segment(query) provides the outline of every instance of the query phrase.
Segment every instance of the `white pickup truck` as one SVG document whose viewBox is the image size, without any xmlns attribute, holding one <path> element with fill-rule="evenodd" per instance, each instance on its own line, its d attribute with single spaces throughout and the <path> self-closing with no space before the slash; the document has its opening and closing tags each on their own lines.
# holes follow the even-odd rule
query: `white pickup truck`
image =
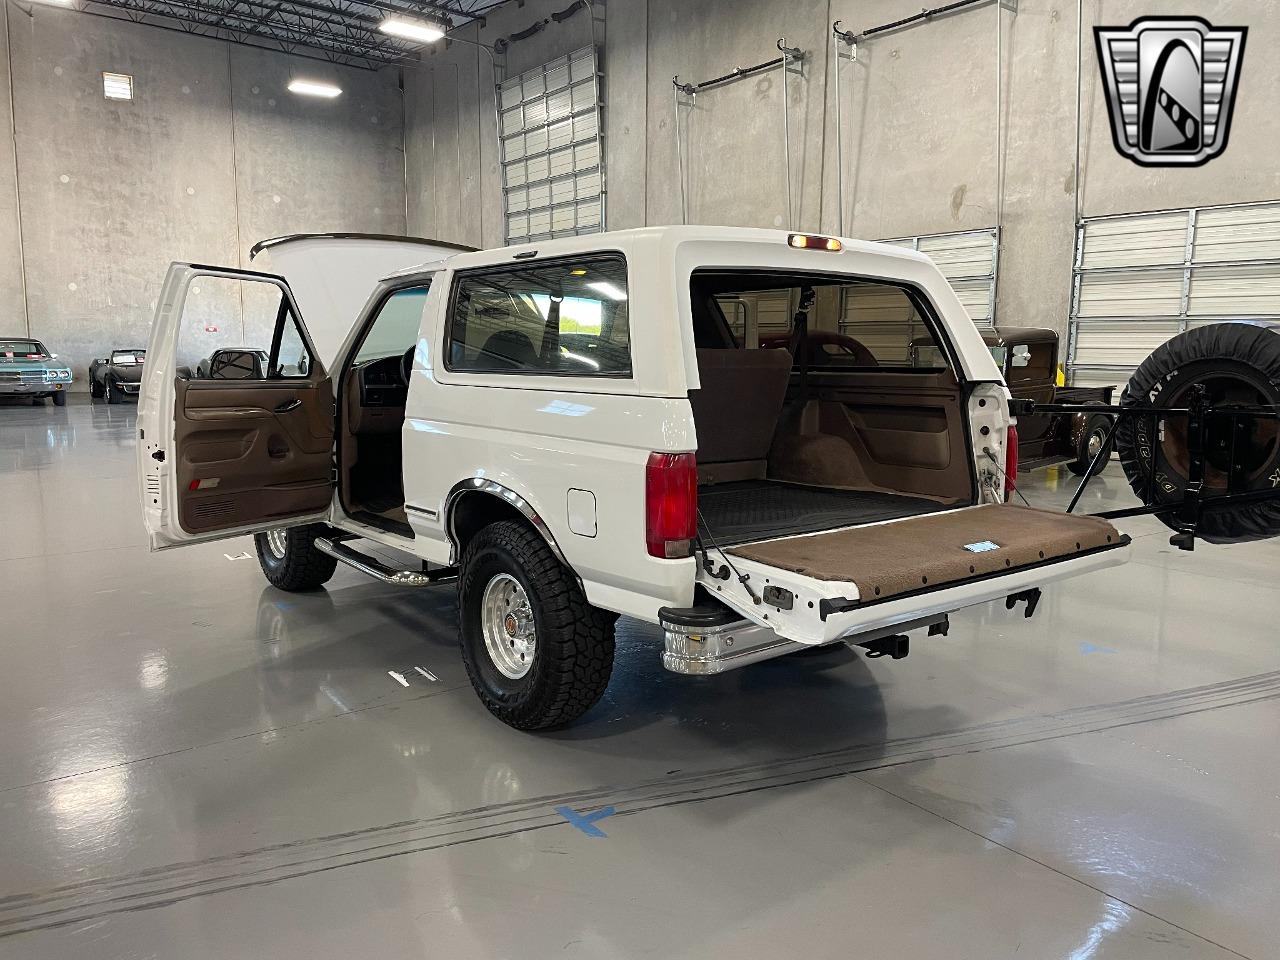
<svg viewBox="0 0 1280 960">
<path fill-rule="evenodd" d="M 484 251 L 399 239 L 339 235 L 286 238 L 256 247 L 272 273 L 173 263 L 159 300 L 142 387 L 138 451 L 144 515 L 153 550 L 254 533 L 263 572 L 281 590 L 316 589 L 344 562 L 386 582 L 416 586 L 457 578 L 463 659 L 476 690 L 492 714 L 518 728 L 568 724 L 592 706 L 608 686 L 618 613 L 663 626 L 666 668 L 700 675 L 840 641 L 898 657 L 911 628 L 943 632 L 948 612 L 995 598 L 1034 600 L 1041 584 L 1124 562 L 1130 541 L 1105 521 L 1005 504 L 1007 457 L 1017 446 L 1005 385 L 988 349 L 943 276 L 926 257 L 897 247 L 767 230 L 683 226 L 646 228 Z M 190 328 L 213 330 L 199 287 L 245 284 L 242 302 L 268 306 L 262 334 L 267 366 L 240 379 L 192 378 L 179 370 L 209 344 L 182 346 Z M 405 561 L 394 567 L 360 552 L 361 540 L 393 548 Z"/>
</svg>

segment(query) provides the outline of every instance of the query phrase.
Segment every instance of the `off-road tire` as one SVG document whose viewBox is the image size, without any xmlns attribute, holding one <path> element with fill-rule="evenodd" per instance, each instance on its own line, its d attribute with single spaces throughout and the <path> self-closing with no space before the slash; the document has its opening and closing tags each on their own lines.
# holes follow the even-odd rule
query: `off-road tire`
<svg viewBox="0 0 1280 960">
<path fill-rule="evenodd" d="M 65 390 L 63 391 L 59 391 L 53 394 L 52 398 L 55 406 L 61 407 L 65 407 L 67 403 L 67 394 Z"/>
<path fill-rule="evenodd" d="M 1200 382 L 1210 382 L 1210 402 L 1216 406 L 1230 406 L 1213 398 L 1227 389 L 1235 393 L 1236 402 L 1280 406 L 1280 332 L 1250 324 L 1227 322 L 1191 329 L 1160 346 L 1138 367 L 1120 398 L 1121 406 L 1186 407 L 1188 386 Z M 1164 432 L 1155 416 L 1122 416 L 1115 443 L 1124 470 L 1134 492 L 1149 505 L 1182 502 L 1188 483 L 1185 456 L 1170 441 L 1169 425 L 1186 424 L 1186 418 L 1165 420 Z M 1232 543 L 1280 536 L 1280 499 L 1206 509 L 1201 516 L 1197 535 L 1210 543 Z M 1257 418 L 1251 436 L 1236 440 L 1236 454 L 1248 462 L 1247 480 L 1234 491 L 1275 489 L 1280 486 L 1280 426 L 1275 419 Z M 1211 430 L 1206 460 L 1205 493 L 1210 497 L 1225 493 L 1229 444 Z M 1162 521 L 1176 529 L 1176 517 L 1161 514 Z"/>
<path fill-rule="evenodd" d="M 615 616 L 590 605 L 574 575 L 557 559 L 541 536 L 527 524 L 512 520 L 491 524 L 476 534 L 464 551 L 458 585 L 461 652 L 470 681 L 484 705 L 494 716 L 518 730 L 552 729 L 573 722 L 595 705 L 607 688 L 613 664 Z M 481 621 L 481 605 L 485 589 L 493 578 L 502 573 L 515 577 L 531 603 L 536 640 L 532 668 L 521 678 L 512 680 L 498 670 L 486 648 Z"/>
<path fill-rule="evenodd" d="M 1089 469 L 1093 459 L 1089 453 L 1090 440 L 1095 435 L 1100 435 L 1104 443 L 1110 433 L 1112 425 L 1112 419 L 1104 414 L 1092 414 L 1088 418 L 1084 428 L 1080 433 L 1077 444 L 1077 458 L 1067 463 L 1068 468 L 1075 476 L 1084 476 Z M 1110 449 L 1107 455 L 1102 458 L 1092 475 L 1096 476 L 1104 470 L 1110 460 Z"/>
<path fill-rule="evenodd" d="M 274 587 L 290 592 L 299 592 L 317 589 L 330 580 L 336 571 L 337 559 L 315 549 L 314 542 L 318 537 L 333 535 L 324 523 L 287 528 L 284 532 L 286 543 L 283 557 L 278 557 L 272 549 L 266 533 L 255 534 L 255 546 L 263 574 Z"/>
</svg>

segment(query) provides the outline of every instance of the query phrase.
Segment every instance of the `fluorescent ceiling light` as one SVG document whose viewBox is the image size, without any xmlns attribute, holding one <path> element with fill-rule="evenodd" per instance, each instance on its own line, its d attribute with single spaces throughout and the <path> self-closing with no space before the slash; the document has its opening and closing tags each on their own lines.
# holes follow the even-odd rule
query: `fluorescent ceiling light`
<svg viewBox="0 0 1280 960">
<path fill-rule="evenodd" d="M 393 36 L 425 43 L 437 41 L 445 36 L 445 26 L 436 22 L 392 16 L 382 20 L 379 26 L 380 31 Z"/>
<path fill-rule="evenodd" d="M 598 292 L 611 299 L 617 301 L 625 301 L 628 299 L 626 293 L 614 284 L 606 281 L 591 282 L 586 284 L 587 287 Z"/>
<path fill-rule="evenodd" d="M 35 0 L 35 2 L 56 6 L 67 7 L 74 7 L 75 3 L 75 0 Z"/>
<path fill-rule="evenodd" d="M 287 89 L 291 92 L 298 94 L 331 98 L 339 96 L 342 91 L 338 86 L 323 82 L 295 79 L 288 84 Z"/>
</svg>

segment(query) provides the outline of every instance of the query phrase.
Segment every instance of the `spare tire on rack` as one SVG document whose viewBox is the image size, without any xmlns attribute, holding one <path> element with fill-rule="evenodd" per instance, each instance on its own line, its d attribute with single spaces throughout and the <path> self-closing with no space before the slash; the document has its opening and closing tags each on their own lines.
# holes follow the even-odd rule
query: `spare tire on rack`
<svg viewBox="0 0 1280 960">
<path fill-rule="evenodd" d="M 1216 412 L 1236 407 L 1274 406 L 1280 412 L 1280 329 L 1243 322 L 1224 322 L 1188 330 L 1157 348 L 1136 370 L 1120 398 L 1121 406 L 1186 407 L 1197 383 L 1205 386 L 1207 402 Z M 1123 469 L 1135 493 L 1148 505 L 1181 503 L 1187 490 L 1190 459 L 1186 416 L 1161 417 L 1137 414 L 1121 416 L 1115 442 Z M 1208 423 L 1203 488 L 1206 498 L 1227 494 L 1233 456 L 1238 466 L 1231 493 L 1280 488 L 1280 419 L 1255 417 L 1247 428 L 1233 428 L 1231 417 L 1212 417 Z M 1211 543 L 1232 543 L 1280 536 L 1280 499 L 1215 507 L 1202 511 L 1196 536 Z M 1166 524 L 1177 530 L 1177 513 L 1159 515 Z"/>
</svg>

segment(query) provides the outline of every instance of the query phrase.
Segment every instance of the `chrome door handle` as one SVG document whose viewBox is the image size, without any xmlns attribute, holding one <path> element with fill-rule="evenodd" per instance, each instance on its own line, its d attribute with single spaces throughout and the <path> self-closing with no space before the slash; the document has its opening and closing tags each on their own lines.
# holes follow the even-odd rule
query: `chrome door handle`
<svg viewBox="0 0 1280 960">
<path fill-rule="evenodd" d="M 278 414 L 288 412 L 298 408 L 302 405 L 302 400 L 296 397 L 281 404 L 276 407 L 274 412 Z"/>
</svg>

